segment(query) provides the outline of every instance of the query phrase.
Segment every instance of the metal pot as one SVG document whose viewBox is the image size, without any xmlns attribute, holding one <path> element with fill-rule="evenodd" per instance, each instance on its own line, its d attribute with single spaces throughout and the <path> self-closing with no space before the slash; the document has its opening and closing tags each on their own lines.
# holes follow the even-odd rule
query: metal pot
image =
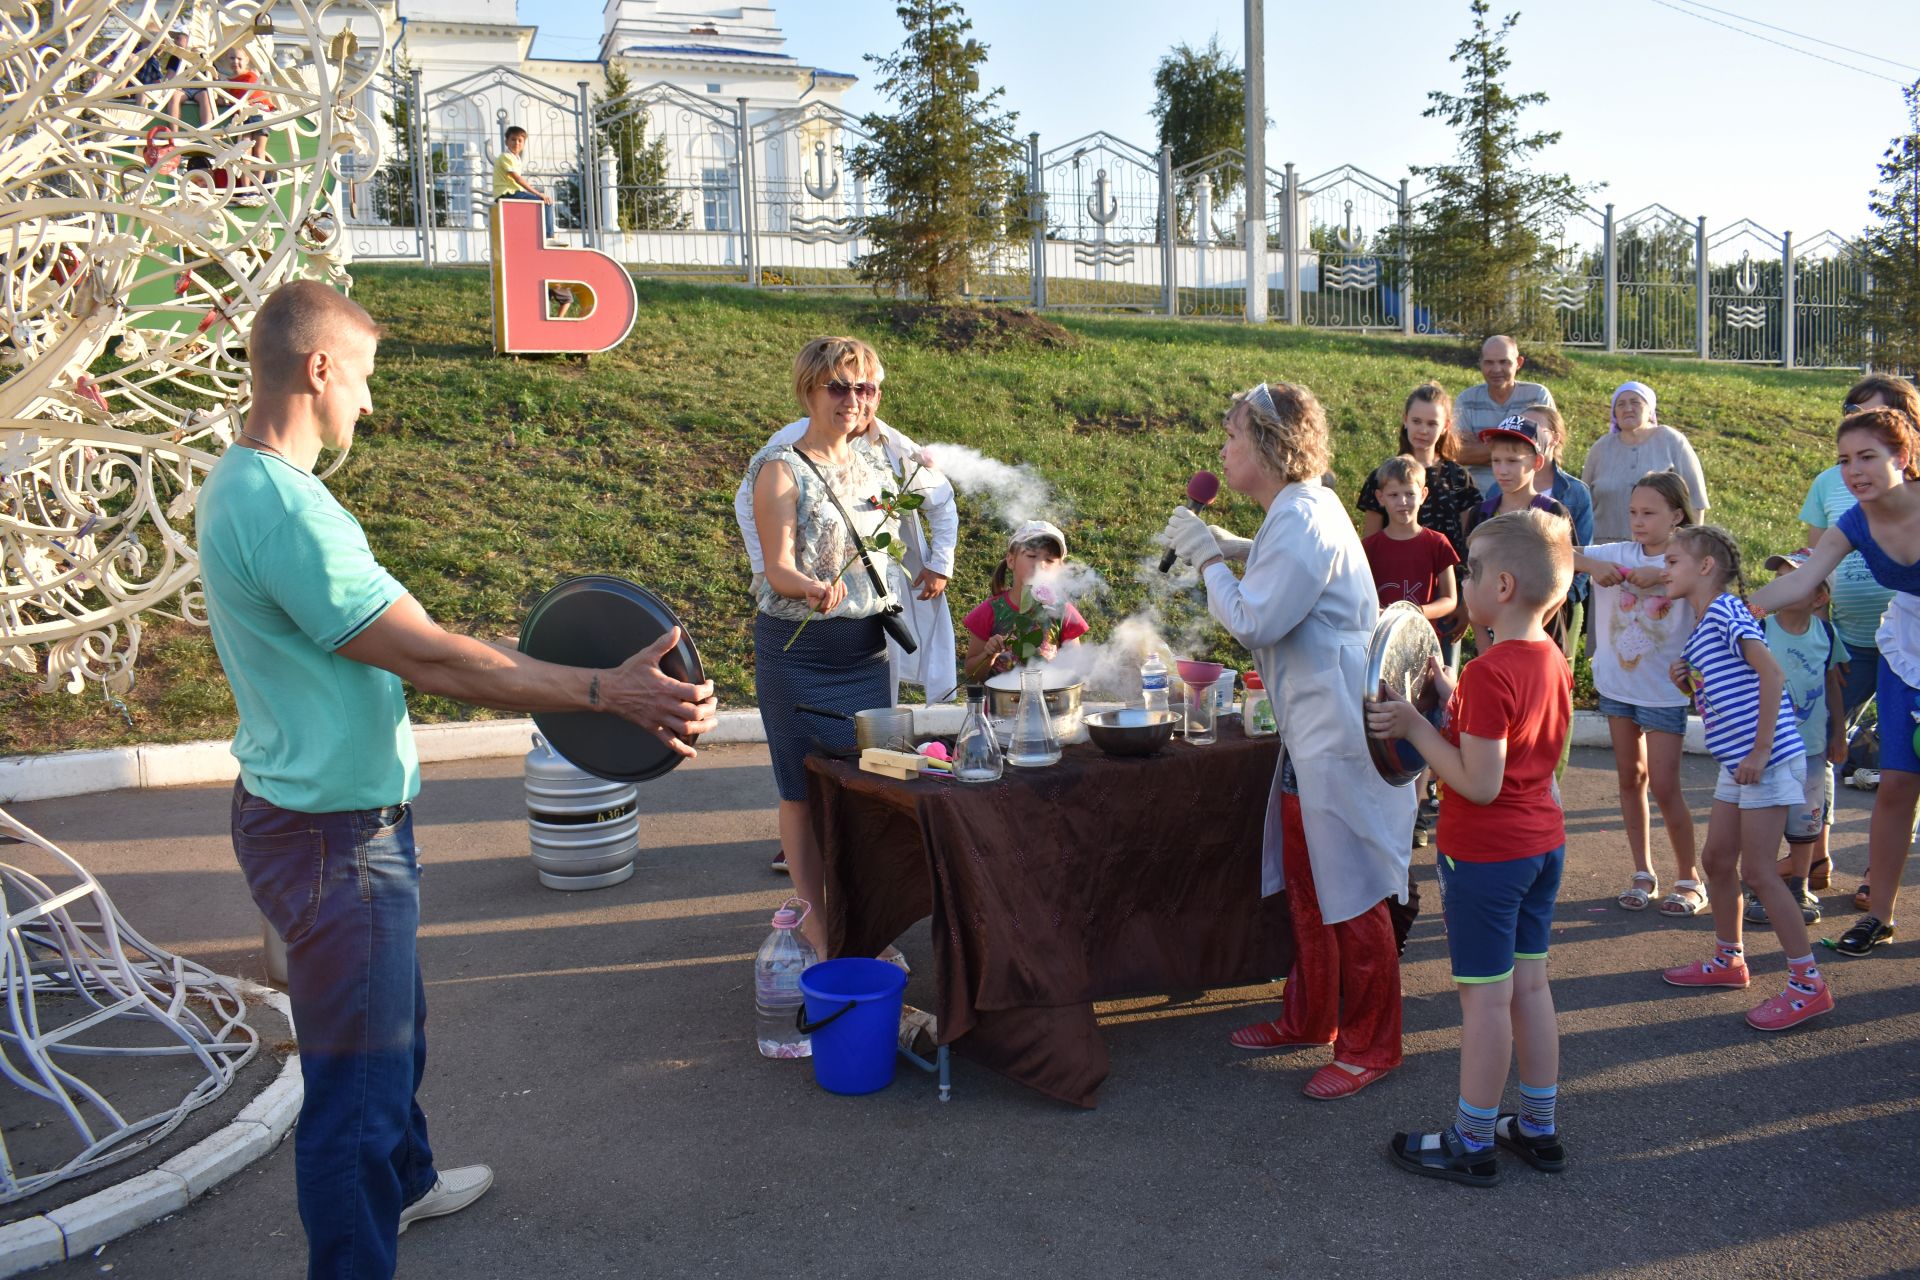
<svg viewBox="0 0 1920 1280">
<path fill-rule="evenodd" d="M 1169 712 L 1151 712 L 1136 708 L 1124 708 L 1086 715 L 1085 724 L 1093 743 L 1110 756 L 1142 756 L 1154 754 L 1171 740 L 1176 715 Z"/>
<path fill-rule="evenodd" d="M 892 707 L 861 710 L 853 714 L 805 705 L 795 705 L 798 713 L 854 722 L 856 747 L 862 751 L 873 747 L 911 750 L 914 727 L 912 709 L 907 707 Z"/>
<path fill-rule="evenodd" d="M 1072 739 L 1076 739 L 1082 728 L 1082 702 L 1083 682 L 1075 681 L 1044 688 L 1044 701 L 1053 724 L 1054 733 L 1063 744 Z M 1019 671 L 996 674 L 986 682 L 989 717 L 998 725 L 1010 725 L 1017 712 L 1020 700 Z"/>
</svg>

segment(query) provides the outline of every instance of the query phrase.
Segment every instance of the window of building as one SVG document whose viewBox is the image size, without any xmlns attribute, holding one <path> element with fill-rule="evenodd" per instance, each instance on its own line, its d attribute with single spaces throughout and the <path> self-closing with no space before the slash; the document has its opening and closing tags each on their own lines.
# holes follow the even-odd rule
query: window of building
<svg viewBox="0 0 1920 1280">
<path fill-rule="evenodd" d="M 702 168 L 702 203 L 704 228 L 711 231 L 732 231 L 736 229 L 735 214 L 735 190 L 730 166 Z"/>
<path fill-rule="evenodd" d="M 717 95 L 722 93 L 722 86 L 718 83 L 708 83 L 705 91 L 709 94 Z"/>
</svg>

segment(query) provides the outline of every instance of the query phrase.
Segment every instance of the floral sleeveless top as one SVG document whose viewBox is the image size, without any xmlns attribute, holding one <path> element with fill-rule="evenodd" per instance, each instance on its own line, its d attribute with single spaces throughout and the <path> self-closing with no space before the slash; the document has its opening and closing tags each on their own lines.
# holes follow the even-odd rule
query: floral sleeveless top
<svg viewBox="0 0 1920 1280">
<path fill-rule="evenodd" d="M 875 499 L 898 483 L 880 450 L 863 439 L 855 439 L 850 460 L 839 466 L 801 457 L 792 445 L 767 446 L 751 460 L 745 476 L 749 488 L 755 484 L 762 468 L 771 461 L 787 465 L 797 486 L 795 561 L 798 571 L 821 582 L 831 582 L 851 558 L 852 562 L 840 579 L 847 589 L 846 599 L 826 616 L 836 618 L 865 618 L 884 612 L 892 597 L 878 593 L 859 558 L 855 541 L 828 492 L 827 485 L 859 525 L 859 535 L 869 541 L 868 555 L 884 583 L 888 576 L 888 555 L 870 545 L 874 535 L 884 530 L 897 538 L 900 527 L 875 508 Z M 769 616 L 798 622 L 806 618 L 811 610 L 806 600 L 780 596 L 763 579 L 758 586 L 757 607 Z"/>
</svg>

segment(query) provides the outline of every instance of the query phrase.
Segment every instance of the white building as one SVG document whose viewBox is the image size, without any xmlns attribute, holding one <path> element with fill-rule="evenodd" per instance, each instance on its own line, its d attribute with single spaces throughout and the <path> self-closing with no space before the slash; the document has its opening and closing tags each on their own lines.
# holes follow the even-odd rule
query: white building
<svg viewBox="0 0 1920 1280">
<path fill-rule="evenodd" d="M 596 243 L 629 261 L 744 266 L 754 257 L 746 232 L 781 233 L 800 228 L 802 240 L 770 255 L 791 265 L 844 265 L 847 250 L 836 225 L 857 208 L 856 184 L 842 175 L 840 101 L 858 77 L 793 57 L 771 4 L 721 4 L 711 0 L 606 0 L 598 61 L 531 57 L 538 26 L 522 22 L 514 0 L 375 0 L 390 52 L 390 69 L 368 90 L 360 107 L 388 159 L 418 147 L 431 163 L 434 261 L 470 261 L 485 256 L 483 229 L 493 166 L 507 126 L 520 125 L 530 133 L 524 167 L 531 182 L 555 194 L 563 236 Z M 413 256 L 419 240 L 382 229 L 413 204 L 384 190 L 392 172 L 368 171 L 354 176 L 350 222 L 366 229 L 356 243 L 356 256 Z M 641 186 L 609 162 L 605 131 L 610 121 L 630 127 L 642 121 L 646 146 L 663 145 L 661 175 Z M 418 140 L 397 138 L 392 123 L 417 76 Z M 627 96 L 608 105 L 609 69 L 628 86 Z M 581 180 L 583 149 L 591 177 Z M 742 150 L 751 179 L 743 182 Z"/>
</svg>

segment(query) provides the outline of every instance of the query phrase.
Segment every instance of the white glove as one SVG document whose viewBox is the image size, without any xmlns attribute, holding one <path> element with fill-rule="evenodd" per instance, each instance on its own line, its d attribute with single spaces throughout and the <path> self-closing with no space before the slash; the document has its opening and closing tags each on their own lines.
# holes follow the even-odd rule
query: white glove
<svg viewBox="0 0 1920 1280">
<path fill-rule="evenodd" d="M 1162 533 L 1165 541 L 1180 557 L 1195 567 L 1215 557 L 1224 557 L 1215 536 L 1194 511 L 1182 505 L 1174 511 Z"/>
<path fill-rule="evenodd" d="M 1222 555 L 1226 560 L 1244 563 L 1249 557 L 1253 540 L 1237 536 L 1221 526 L 1211 524 L 1206 527 L 1213 535 Z"/>
</svg>

